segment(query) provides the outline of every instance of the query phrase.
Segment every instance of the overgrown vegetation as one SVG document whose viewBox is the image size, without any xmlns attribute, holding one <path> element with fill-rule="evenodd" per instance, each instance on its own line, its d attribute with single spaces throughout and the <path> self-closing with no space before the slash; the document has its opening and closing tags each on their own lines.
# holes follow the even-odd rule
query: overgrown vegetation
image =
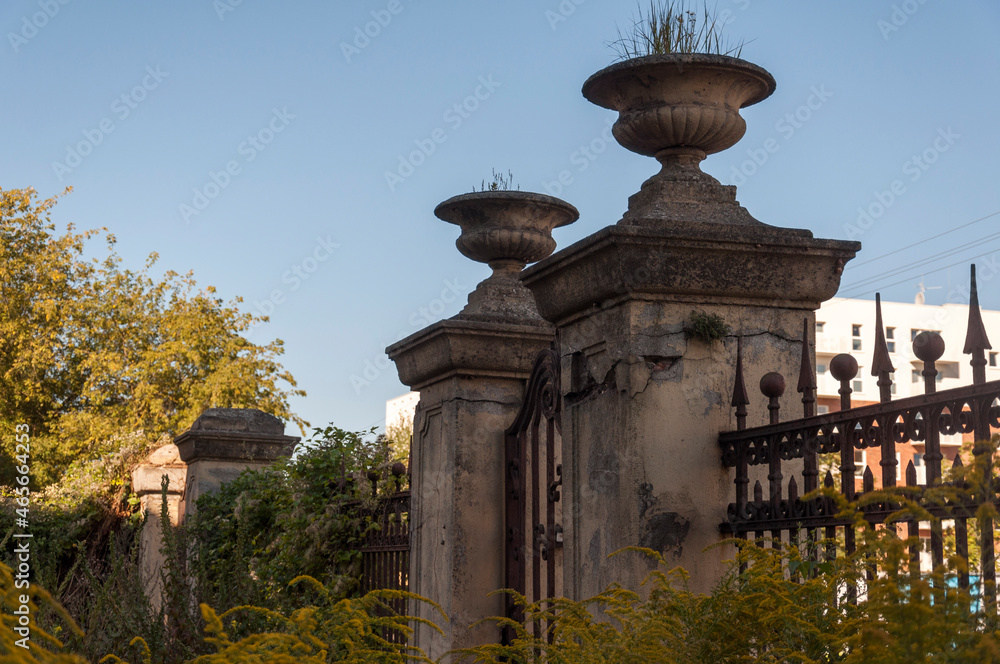
<svg viewBox="0 0 1000 664">
<path fill-rule="evenodd" d="M 930 574 L 911 565 L 909 545 L 919 543 L 899 536 L 894 528 L 869 526 L 861 511 L 868 503 L 892 500 L 901 507 L 891 520 L 932 520 L 913 488 L 899 487 L 865 496 L 863 502 L 848 503 L 836 492 L 827 493 L 859 532 L 857 552 L 829 561 L 825 557 L 827 542 L 802 540 L 799 545 L 746 542 L 711 594 L 692 593 L 683 569 L 666 570 L 663 558 L 650 550 L 632 549 L 614 555 L 647 555 L 660 567 L 650 574 L 642 593 L 612 585 L 597 596 L 580 602 L 563 599 L 523 606 L 528 619 L 548 622 L 551 631 L 536 636 L 532 629 L 495 619 L 516 629 L 516 639 L 509 646 L 487 645 L 457 653 L 467 662 L 498 662 L 588 664 L 688 664 L 775 663 L 824 664 L 952 662 L 1000 663 L 1000 621 L 981 603 L 978 586 L 963 590 L 956 581 L 966 563 L 952 554 Z M 388 612 L 389 601 L 400 594 L 384 591 L 358 598 L 343 597 L 333 576 L 326 584 L 307 577 L 292 578 L 285 596 L 294 601 L 232 606 L 220 592 L 215 610 L 203 603 L 197 613 L 188 593 L 193 587 L 172 565 L 183 558 L 186 544 L 177 532 L 167 534 L 167 599 L 162 613 L 149 612 L 158 631 L 128 616 L 142 605 L 126 587 L 135 564 L 126 562 L 94 586 L 101 596 L 87 621 L 76 621 L 39 587 L 31 588 L 31 624 L 35 650 L 28 653 L 13 644 L 17 599 L 10 570 L 0 564 L 0 598 L 4 628 L 0 634 L 0 662 L 78 662 L 98 660 L 93 647 L 106 646 L 112 662 L 387 662 L 430 661 L 422 654 L 382 639 L 386 627 L 408 632 L 411 619 Z M 333 428 L 318 433 L 320 443 L 299 474 L 326 473 L 378 447 Z M 955 470 L 940 487 L 930 490 L 931 500 L 964 501 L 980 495 L 1000 438 L 993 438 L 991 449 Z M 971 518 L 997 518 L 995 506 L 986 502 Z M 76 622 L 85 629 L 108 630 L 108 634 L 83 636 Z M 252 569 L 267 570 L 267 564 L 259 561 Z"/>
<path fill-rule="evenodd" d="M 945 582 L 957 572 L 957 560 L 929 576 L 890 573 L 867 579 L 868 562 L 877 562 L 880 569 L 905 569 L 908 556 L 903 541 L 884 530 L 874 533 L 853 557 L 820 563 L 812 562 L 797 547 L 759 548 L 751 542 L 742 546 L 735 562 L 709 595 L 692 593 L 683 570 L 653 571 L 647 579 L 648 599 L 638 593 L 615 586 L 581 603 L 560 598 L 549 604 L 524 604 L 527 618 L 551 622 L 551 631 L 540 637 L 516 624 L 517 638 L 510 646 L 490 645 L 463 651 L 464 661 L 482 663 L 521 662 L 685 664 L 774 663 L 827 664 L 832 662 L 903 664 L 924 662 L 987 663 L 1000 661 L 1000 646 L 996 618 L 977 610 L 970 594 Z M 848 601 L 849 586 L 859 590 L 858 602 Z M 595 620 L 593 611 L 601 611 L 606 620 Z M 661 564 L 665 561 L 653 552 L 645 551 Z"/>
<path fill-rule="evenodd" d="M 997 478 L 991 466 L 1000 438 L 994 437 L 990 451 L 955 469 L 946 482 L 917 499 L 919 489 L 903 487 L 873 492 L 850 504 L 834 491 L 820 490 L 839 506 L 839 517 L 852 522 L 858 535 L 856 552 L 847 556 L 839 539 L 794 545 L 766 540 L 742 542 L 735 560 L 710 594 L 691 593 L 682 569 L 664 570 L 664 559 L 654 551 L 633 549 L 615 555 L 650 555 L 661 567 L 648 575 L 645 585 L 649 596 L 613 585 L 598 595 L 580 602 L 564 599 L 530 604 L 516 595 L 529 622 L 528 628 L 498 617 L 496 623 L 514 628 L 517 636 L 509 646 L 489 645 L 462 651 L 463 661 L 481 663 L 517 662 L 521 663 L 562 662 L 578 664 L 700 664 L 704 663 L 897 664 L 944 662 L 986 664 L 1000 662 L 1000 619 L 982 601 L 982 585 L 974 580 L 969 589 L 960 588 L 959 577 L 969 567 L 952 549 L 937 568 L 927 573 L 911 562 L 910 545 L 920 546 L 919 538 L 902 538 L 894 527 L 871 527 L 862 511 L 868 505 L 890 501 L 899 506 L 889 523 L 910 519 L 935 521 L 923 504 L 963 504 L 983 494 L 986 477 Z M 995 505 L 987 501 L 969 516 L 977 523 L 998 517 Z M 549 630 L 538 635 L 530 628 L 533 620 L 549 625 Z M 836 560 L 826 560 L 827 545 L 839 550 Z"/>
<path fill-rule="evenodd" d="M 249 471 L 199 500 L 197 513 L 182 528 L 171 528 L 166 512 L 160 515 L 164 530 L 163 606 L 149 602 L 144 591 L 150 585 L 139 564 L 139 537 L 142 525 L 135 498 L 128 494 L 129 471 L 145 447 L 141 435 L 115 448 L 135 452 L 72 466 L 71 479 L 37 494 L 32 511 L 32 579 L 52 591 L 55 600 L 82 629 L 82 636 L 69 629 L 62 615 L 41 606 L 37 624 L 63 639 L 66 649 L 95 661 L 109 652 L 138 661 L 146 648 L 152 663 L 176 664 L 212 651 L 204 637 L 199 603 L 206 603 L 223 614 L 233 611 L 234 621 L 226 626 L 230 647 L 258 633 L 290 628 L 299 609 L 316 605 L 318 583 L 329 609 L 340 599 L 357 598 L 361 539 L 372 525 L 364 513 L 377 509 L 367 471 L 376 470 L 385 477 L 374 481 L 379 494 L 390 494 L 396 486 L 387 469 L 394 460 L 388 441 L 366 432 L 349 432 L 333 426 L 317 430 L 295 456 L 262 469 Z M 0 561 L 15 567 L 11 544 L 14 527 L 14 502 L 0 497 Z M 241 606 L 266 607 L 267 611 L 237 610 Z M 70 500 L 68 492 L 79 490 L 83 499 Z M 314 580 L 292 583 L 303 576 Z M 279 613 L 289 621 L 276 620 Z"/>
<path fill-rule="evenodd" d="M 692 311 L 688 322 L 684 328 L 685 333 L 688 338 L 694 338 L 709 344 L 723 339 L 731 333 L 731 329 L 719 314 L 709 314 L 702 311 Z"/>
<path fill-rule="evenodd" d="M 391 629 L 409 635 L 414 621 L 431 622 L 406 616 L 386 615 L 389 603 L 393 598 L 414 596 L 396 591 L 376 591 L 359 598 L 339 598 L 316 580 L 306 577 L 297 578 L 293 585 L 305 587 L 310 595 L 300 608 L 289 613 L 245 605 L 219 614 L 205 603 L 199 607 L 205 635 L 193 648 L 198 654 L 178 649 L 176 642 L 164 651 L 139 635 L 129 638 L 127 626 L 117 631 L 125 633 L 106 656 L 85 658 L 72 646 L 85 636 L 71 616 L 40 587 L 34 585 L 29 590 L 17 589 L 10 567 L 0 565 L 0 661 L 6 664 L 82 664 L 89 662 L 185 662 L 189 664 L 230 664 L 238 662 L 257 662 L 326 664 L 330 662 L 400 664 L 411 662 L 431 662 L 420 649 L 387 641 L 383 636 Z M 233 630 L 248 622 L 267 626 L 247 636 L 233 636 Z M 57 616 L 58 623 L 47 630 L 36 618 L 46 611 Z M 171 627 L 160 622 L 159 629 L 163 634 Z M 31 636 L 23 642 L 18 628 Z M 27 605 L 22 604 L 21 595 L 31 598 Z"/>
<path fill-rule="evenodd" d="M 193 562 L 201 588 L 201 600 L 221 610 L 244 604 L 257 604 L 291 611 L 302 599 L 288 584 L 302 574 L 316 579 L 341 598 L 356 592 L 360 569 L 359 544 L 372 524 L 360 514 L 359 505 L 373 508 L 373 488 L 366 472 L 374 470 L 380 474 L 381 494 L 392 492 L 388 469 L 394 459 L 386 440 L 366 438 L 375 431 L 351 432 L 332 426 L 315 430 L 311 442 L 292 459 L 280 461 L 264 469 L 248 471 L 222 489 L 199 500 L 197 513 L 187 528 L 196 545 Z"/>
<path fill-rule="evenodd" d="M 730 43 L 723 35 L 725 22 L 720 20 L 717 9 L 710 9 L 703 3 L 700 12 L 689 9 L 687 0 L 650 0 L 648 11 L 638 6 L 637 17 L 632 19 L 632 25 L 624 33 L 618 27 L 618 39 L 608 43 L 623 60 L 658 54 L 681 53 L 704 53 L 740 57 L 744 42 Z"/>
</svg>

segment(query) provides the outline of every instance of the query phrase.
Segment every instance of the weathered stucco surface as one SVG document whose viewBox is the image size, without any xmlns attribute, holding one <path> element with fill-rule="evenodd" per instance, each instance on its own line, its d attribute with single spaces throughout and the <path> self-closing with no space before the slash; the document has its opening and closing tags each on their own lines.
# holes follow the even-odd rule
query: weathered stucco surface
<svg viewBox="0 0 1000 664">
<path fill-rule="evenodd" d="M 569 597 L 590 597 L 614 581 L 637 590 L 653 563 L 636 552 L 607 557 L 623 547 L 640 546 L 660 551 L 670 566 L 680 565 L 690 573 L 692 590 L 706 592 L 720 577 L 732 549 L 718 545 L 727 504 L 735 499 L 734 477 L 722 467 L 717 434 L 736 427 L 731 401 L 738 336 L 743 338 L 746 380 L 754 403 L 748 425 L 765 424 L 765 401 L 754 388 L 765 372 L 780 371 L 792 381 L 798 376 L 803 318 L 813 322 L 813 310 L 835 291 L 844 262 L 854 255 L 856 244 L 811 239 L 800 231 L 782 236 L 779 229 L 724 229 L 712 240 L 701 224 L 686 226 L 697 231 L 685 237 L 683 225 L 647 225 L 641 229 L 619 224 L 579 242 L 526 271 L 524 281 L 534 291 L 541 313 L 557 325 L 562 362 L 565 505 L 565 583 Z M 719 315 L 732 330 L 724 340 L 708 343 L 687 337 L 685 329 L 693 311 Z M 801 415 L 799 398 L 793 391 L 781 399 L 789 417 Z"/>
</svg>

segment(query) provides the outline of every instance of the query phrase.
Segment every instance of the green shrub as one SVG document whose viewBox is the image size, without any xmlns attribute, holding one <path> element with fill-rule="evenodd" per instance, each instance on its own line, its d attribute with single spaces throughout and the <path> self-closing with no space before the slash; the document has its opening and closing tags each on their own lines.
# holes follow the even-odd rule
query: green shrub
<svg viewBox="0 0 1000 664">
<path fill-rule="evenodd" d="M 910 545 L 920 545 L 919 538 L 905 539 L 902 519 L 934 520 L 926 505 L 967 504 L 972 497 L 986 495 L 985 478 L 997 479 L 991 464 L 1000 441 L 995 435 L 986 452 L 953 470 L 946 483 L 927 489 L 902 486 L 866 494 L 851 504 L 829 488 L 818 491 L 839 505 L 839 517 L 852 522 L 858 535 L 856 552 L 847 556 L 841 539 L 790 544 L 738 541 L 738 554 L 709 595 L 690 592 L 685 571 L 657 569 L 647 577 L 643 595 L 614 585 L 596 596 L 579 602 L 563 598 L 530 604 L 515 594 L 524 611 L 529 629 L 500 617 L 497 625 L 515 628 L 516 637 L 510 645 L 490 645 L 459 651 L 463 661 L 536 663 L 545 662 L 620 664 L 784 663 L 907 664 L 923 662 L 1000 663 L 1000 620 L 981 603 L 978 588 L 962 589 L 958 581 L 967 561 L 953 553 L 929 574 L 910 566 Z M 889 501 L 899 506 L 886 526 L 872 527 L 865 519 L 863 507 Z M 968 528 L 973 540 L 979 523 L 998 516 L 994 504 L 987 502 L 973 515 Z M 632 549 L 614 555 L 650 555 L 661 567 L 665 560 L 656 552 Z M 823 559 L 828 545 L 839 551 L 836 560 Z M 536 637 L 531 622 L 549 626 L 547 631 Z"/>
<path fill-rule="evenodd" d="M 710 314 L 700 311 L 692 311 L 689 320 L 684 329 L 687 337 L 696 339 L 709 344 L 723 339 L 731 333 L 731 328 L 727 325 L 722 317 L 717 314 Z"/>
<path fill-rule="evenodd" d="M 357 590 L 360 574 L 360 543 L 372 525 L 357 507 L 373 504 L 371 485 L 364 473 L 369 469 L 383 468 L 391 462 L 391 453 L 384 441 L 366 439 L 373 431 L 349 432 L 333 426 L 315 430 L 311 442 L 294 457 L 259 470 L 247 471 L 217 492 L 199 498 L 197 513 L 186 529 L 195 545 L 191 567 L 200 584 L 200 600 L 225 609 L 242 604 L 254 604 L 291 610 L 299 599 L 297 592 L 288 587 L 293 578 L 304 575 L 316 578 L 343 598 Z M 388 490 L 388 480 L 383 480 L 382 490 Z"/>
<path fill-rule="evenodd" d="M 198 649 L 205 654 L 182 659 L 188 664 L 229 664 L 234 662 L 309 663 L 324 664 L 328 662 L 402 664 L 408 662 L 432 662 L 421 649 L 391 642 L 382 636 L 390 629 L 409 636 L 415 619 L 432 626 L 430 621 L 391 614 L 390 601 L 400 598 L 423 599 L 414 595 L 393 591 L 376 591 L 355 599 L 337 599 L 335 594 L 314 579 L 302 577 L 293 581 L 311 601 L 289 613 L 253 606 L 236 607 L 219 615 L 206 604 L 200 606 L 206 637 Z M 0 664 L 84 664 L 88 661 L 127 662 L 117 654 L 86 658 L 70 651 L 53 630 L 45 630 L 35 619 L 43 609 L 61 616 L 60 630 L 79 640 L 85 636 L 65 610 L 42 589 L 34 585 L 27 589 L 17 588 L 12 570 L 0 562 Z M 135 651 L 145 664 L 158 661 L 156 652 L 143 637 L 124 637 L 112 648 L 120 653 L 125 649 Z M 256 616 L 255 622 L 269 627 L 243 637 L 233 638 L 232 633 L 248 616 Z M 30 634 L 26 642 L 18 632 L 22 595 L 30 598 L 25 619 Z"/>
<path fill-rule="evenodd" d="M 721 581 L 709 595 L 690 592 L 685 571 L 653 571 L 647 579 L 648 597 L 613 585 L 595 597 L 580 602 L 562 599 L 528 605 L 518 596 L 529 621 L 540 620 L 550 624 L 550 631 L 539 636 L 521 626 L 498 618 L 498 624 L 515 626 L 518 635 L 509 646 L 489 645 L 460 651 L 461 661 L 483 663 L 515 662 L 520 663 L 561 662 L 577 664 L 704 664 L 795 662 L 802 664 L 861 663 L 910 664 L 920 662 L 1000 662 L 1000 641 L 995 618 L 975 610 L 969 592 L 953 587 L 946 588 L 946 579 L 958 569 L 953 564 L 929 576 L 890 573 L 866 579 L 868 564 L 874 560 L 890 569 L 903 569 L 908 558 L 904 542 L 883 529 L 853 556 L 823 563 L 807 560 L 795 547 L 759 548 L 752 543 L 745 544 Z M 847 587 L 854 585 L 861 599 L 856 604 L 848 601 Z M 663 564 L 656 552 L 645 551 Z"/>
</svg>

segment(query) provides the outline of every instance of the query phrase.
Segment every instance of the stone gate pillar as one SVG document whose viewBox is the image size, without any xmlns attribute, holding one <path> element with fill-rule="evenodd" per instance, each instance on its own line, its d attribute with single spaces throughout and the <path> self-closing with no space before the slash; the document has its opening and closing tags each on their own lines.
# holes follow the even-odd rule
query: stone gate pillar
<svg viewBox="0 0 1000 664">
<path fill-rule="evenodd" d="M 167 478 L 166 498 L 167 516 L 172 527 L 179 525 L 181 517 L 181 505 L 186 479 L 187 467 L 181 460 L 176 445 L 169 443 L 158 448 L 131 472 L 132 490 L 139 498 L 144 520 L 140 537 L 140 564 L 145 593 L 157 610 L 162 604 L 162 584 L 161 571 L 165 562 L 161 550 L 163 542 L 162 533 L 161 510 L 164 502 L 163 477 Z"/>
<path fill-rule="evenodd" d="M 614 581 L 636 590 L 653 565 L 639 554 L 608 555 L 630 545 L 660 551 L 670 566 L 681 565 L 691 574 L 692 590 L 706 593 L 719 578 L 732 548 L 705 549 L 721 540 L 719 528 L 735 495 L 733 476 L 722 467 L 718 434 L 736 427 L 731 404 L 738 337 L 743 341 L 746 382 L 752 400 L 762 374 L 778 370 L 794 385 L 798 375 L 803 319 L 814 322 L 814 310 L 836 293 L 844 265 L 860 247 L 859 243 L 814 239 L 809 231 L 777 228 L 758 222 L 735 199 L 735 187 L 724 186 L 698 168 L 705 155 L 732 146 L 746 131 L 738 109 L 766 98 L 774 90 L 774 79 L 759 67 L 735 58 L 686 54 L 643 58 L 622 62 L 592 76 L 583 87 L 587 99 L 620 112 L 613 134 L 627 149 L 657 158 L 662 167 L 631 199 L 622 220 L 526 269 L 522 281 L 534 292 L 541 316 L 557 325 L 561 356 L 564 506 L 564 581 L 568 596 L 578 599 L 594 595 Z M 693 320 L 701 314 L 721 317 L 720 340 L 692 335 Z M 764 424 L 764 407 L 753 409 L 750 425 Z M 789 413 L 796 394 L 790 390 L 783 399 Z"/>
<path fill-rule="evenodd" d="M 488 594 L 504 586 L 503 477 L 503 435 L 520 408 L 525 384 L 537 353 L 552 344 L 554 328 L 537 314 L 531 293 L 518 281 L 523 266 L 550 254 L 555 245 L 550 230 L 575 220 L 578 214 L 572 206 L 550 196 L 510 191 L 493 191 L 454 197 L 434 210 L 441 219 L 463 226 L 457 247 L 468 257 L 491 264 L 494 274 L 475 289 L 461 314 L 432 325 L 387 348 L 388 356 L 396 363 L 401 382 L 420 393 L 413 429 L 411 480 L 412 503 L 411 526 L 410 590 L 439 603 L 451 621 L 445 623 L 427 606 L 411 603 L 410 612 L 440 624 L 445 635 L 418 625 L 414 643 L 435 659 L 450 649 L 498 641 L 500 631 L 492 625 L 469 628 L 476 620 L 504 614 L 503 597 Z"/>
<path fill-rule="evenodd" d="M 182 519 L 195 513 L 197 499 L 202 495 L 218 490 L 222 484 L 233 480 L 248 468 L 257 468 L 270 464 L 282 456 L 289 456 L 300 437 L 284 436 L 284 425 L 280 419 L 257 409 L 213 408 L 204 411 L 187 430 L 174 439 L 180 458 L 188 466 L 182 506 Z"/>
</svg>

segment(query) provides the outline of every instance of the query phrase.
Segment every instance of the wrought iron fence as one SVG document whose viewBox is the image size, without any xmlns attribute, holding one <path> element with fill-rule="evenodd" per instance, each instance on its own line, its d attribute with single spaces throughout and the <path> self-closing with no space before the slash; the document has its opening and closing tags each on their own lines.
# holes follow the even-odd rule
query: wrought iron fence
<svg viewBox="0 0 1000 664">
<path fill-rule="evenodd" d="M 816 415 L 816 378 L 810 361 L 808 318 L 804 323 L 798 392 L 802 394 L 803 418 L 781 422 L 779 398 L 785 390 L 785 380 L 779 373 L 766 374 L 759 385 L 768 402 L 770 424 L 746 429 L 748 397 L 744 382 L 742 344 L 738 348 L 732 405 L 736 410 L 737 430 L 720 434 L 723 466 L 736 468 L 735 502 L 729 505 L 722 531 L 743 539 L 752 535 L 760 542 L 768 532 L 773 543 L 834 542 L 839 537 L 847 554 L 854 553 L 857 535 L 853 520 L 840 518 L 830 496 L 801 497 L 820 488 L 820 458 L 834 454 L 836 468 L 827 469 L 821 485 L 838 491 L 847 501 L 861 499 L 863 517 L 870 525 L 883 524 L 901 507 L 888 493 L 874 494 L 877 489 L 890 489 L 897 485 L 897 446 L 909 443 L 923 445 L 927 479 L 920 485 L 912 460 L 903 474 L 906 487 L 944 487 L 941 436 L 961 434 L 977 442 L 972 451 L 984 471 L 973 487 L 956 485 L 958 498 L 930 500 L 927 490 L 913 489 L 917 502 L 934 518 L 929 524 L 930 559 L 936 568 L 944 559 L 942 521 L 953 522 L 956 553 L 969 562 L 968 525 L 983 503 L 999 504 L 991 448 L 983 444 L 1000 425 L 1000 381 L 986 382 L 986 351 L 991 348 L 980 314 L 974 265 L 965 352 L 972 356 L 973 385 L 938 392 L 936 388 L 937 362 L 945 352 L 944 342 L 937 333 L 924 331 L 915 336 L 913 350 L 921 364 L 925 394 L 892 401 L 892 365 L 884 334 L 880 298 L 876 297 L 876 342 L 871 373 L 879 379 L 880 403 L 852 408 L 852 380 L 858 375 L 858 363 L 851 355 L 840 354 L 830 362 L 830 371 L 840 384 L 841 411 Z M 996 561 L 993 520 L 984 516 L 979 523 L 981 555 L 980 580 L 988 608 L 996 608 Z M 882 486 L 877 488 L 870 467 L 858 478 L 854 451 L 877 450 Z M 914 540 L 910 550 L 911 564 L 919 564 L 919 521 L 909 516 L 899 523 Z M 751 467 L 766 466 L 767 491 L 758 479 L 750 489 Z M 802 459 L 800 478 L 792 476 L 785 483 L 786 461 Z M 809 549 L 829 559 L 837 555 L 837 545 L 828 545 L 821 554 L 814 546 Z M 970 578 L 968 570 L 959 573 L 958 584 L 969 588 Z M 961 467 L 962 459 L 957 455 L 952 464 Z M 839 470 L 839 488 L 834 473 Z"/>
</svg>

